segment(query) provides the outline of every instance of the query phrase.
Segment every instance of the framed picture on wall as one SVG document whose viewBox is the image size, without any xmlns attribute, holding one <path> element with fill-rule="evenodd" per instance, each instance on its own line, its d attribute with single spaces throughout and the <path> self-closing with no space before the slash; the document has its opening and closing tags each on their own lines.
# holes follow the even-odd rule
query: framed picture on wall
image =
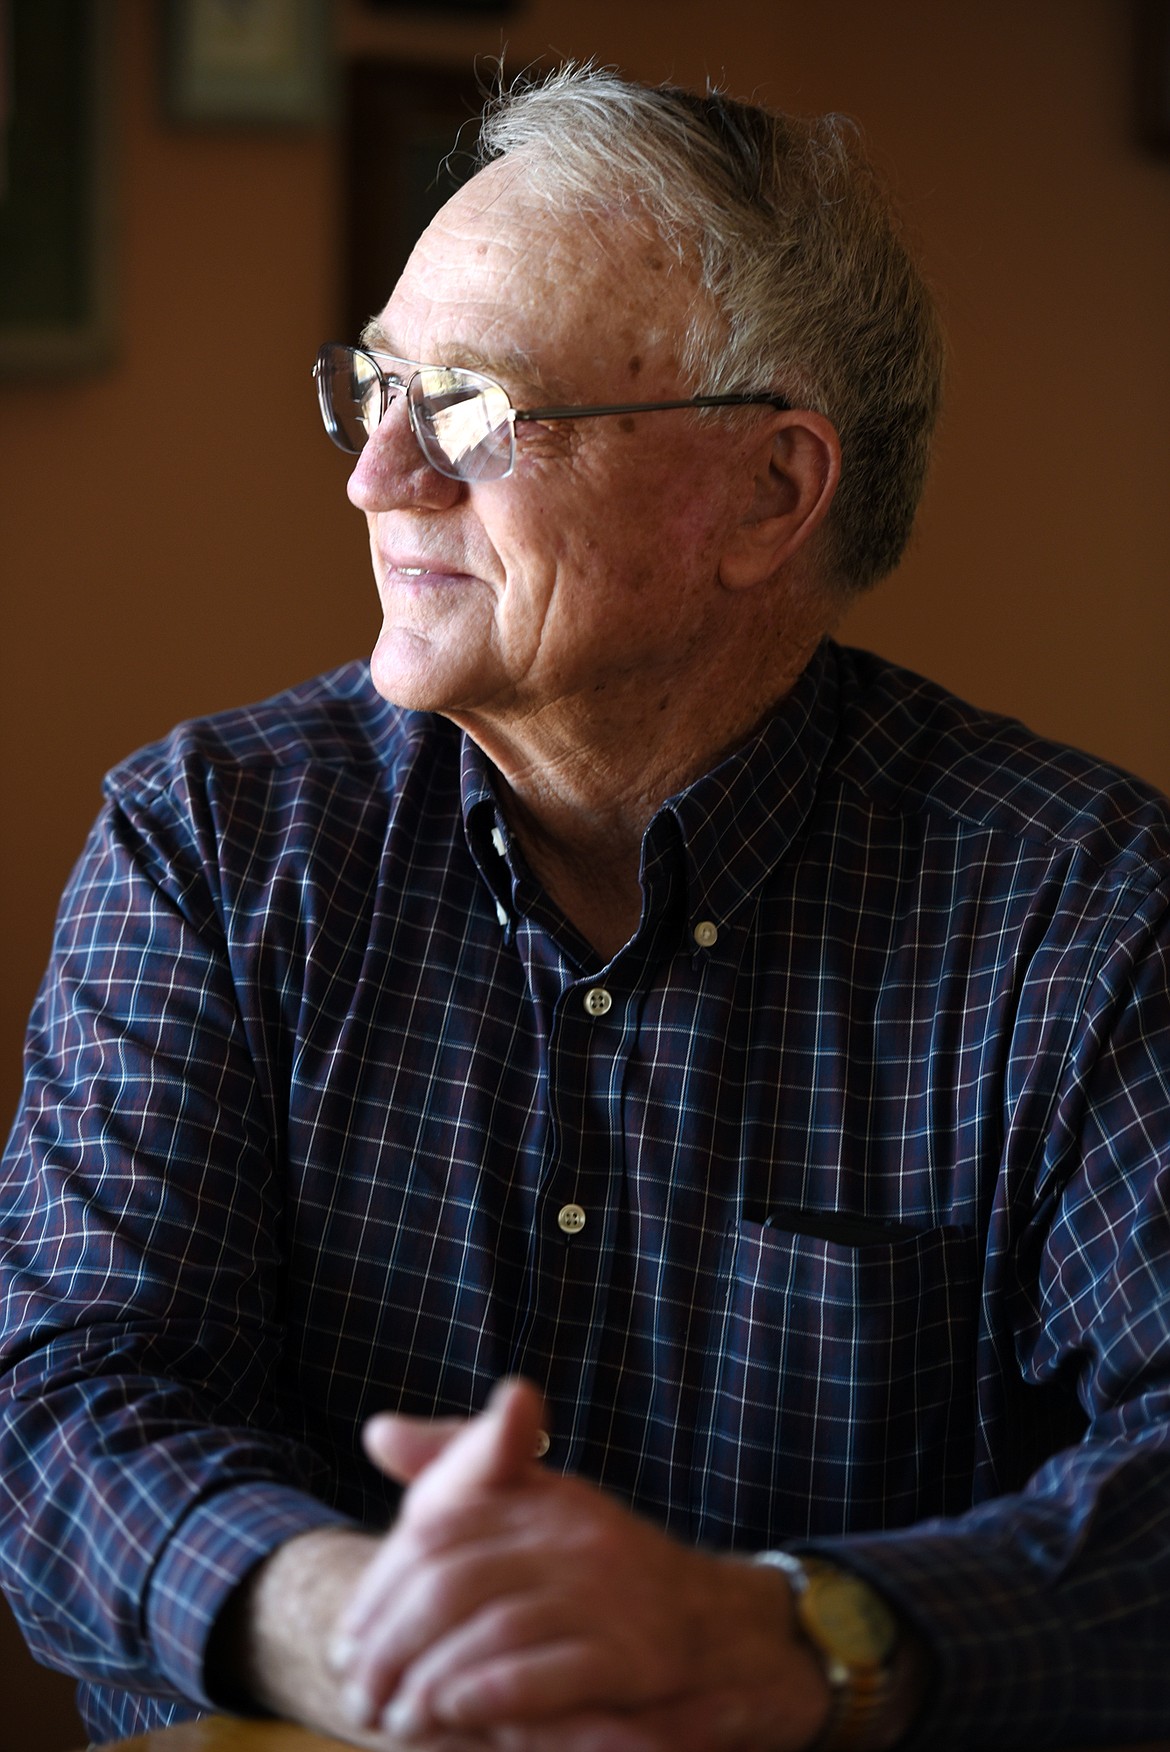
<svg viewBox="0 0 1170 1752">
<path fill-rule="evenodd" d="M 328 0 L 164 0 L 164 87 L 166 115 L 173 122 L 212 125 L 313 125 L 327 120 L 332 113 L 335 67 Z"/>
<path fill-rule="evenodd" d="M 372 12 L 385 13 L 414 11 L 432 15 L 436 13 L 456 15 L 501 16 L 513 13 L 516 9 L 516 0 L 364 0 L 365 7 Z"/>
<path fill-rule="evenodd" d="M 472 154 L 484 94 L 473 72 L 357 58 L 347 68 L 345 90 L 345 272 L 341 339 L 356 341 L 366 321 L 384 305 L 417 238 L 441 206 L 474 169 Z"/>
<path fill-rule="evenodd" d="M 47 375 L 100 367 L 112 356 L 115 344 L 114 229 L 112 143 L 112 9 L 102 0 L 0 0 L 0 373 Z"/>
<path fill-rule="evenodd" d="M 1138 136 L 1145 145 L 1159 152 L 1170 152 L 1170 0 L 1137 0 L 1135 11 L 1135 56 Z"/>
</svg>

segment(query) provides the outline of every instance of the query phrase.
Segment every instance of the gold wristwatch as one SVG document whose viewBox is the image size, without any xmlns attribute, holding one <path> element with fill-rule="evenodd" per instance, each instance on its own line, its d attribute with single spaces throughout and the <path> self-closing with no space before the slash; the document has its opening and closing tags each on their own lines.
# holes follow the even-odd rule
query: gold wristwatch
<svg viewBox="0 0 1170 1752">
<path fill-rule="evenodd" d="M 912 1652 L 906 1648 L 899 1622 L 881 1595 L 858 1576 L 815 1555 L 797 1556 L 783 1551 L 760 1552 L 757 1561 L 782 1569 L 791 1585 L 798 1628 L 821 1659 L 832 1697 L 829 1719 L 815 1744 L 815 1752 L 875 1752 L 892 1744 L 906 1730 L 916 1699 L 919 1671 Z"/>
</svg>

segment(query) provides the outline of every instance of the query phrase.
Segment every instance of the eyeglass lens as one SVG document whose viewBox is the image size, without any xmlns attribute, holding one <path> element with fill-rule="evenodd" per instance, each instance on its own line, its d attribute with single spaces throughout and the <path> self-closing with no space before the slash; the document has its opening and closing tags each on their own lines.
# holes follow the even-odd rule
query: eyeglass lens
<svg viewBox="0 0 1170 1752">
<path fill-rule="evenodd" d="M 504 390 L 490 379 L 463 368 L 421 366 L 398 373 L 382 369 L 371 356 L 360 350 L 332 343 L 321 350 L 316 373 L 322 417 L 330 437 L 342 449 L 359 454 L 396 395 L 406 392 L 412 430 L 430 465 L 448 477 L 470 481 L 500 478 L 510 471 L 515 456 L 510 402 Z"/>
<path fill-rule="evenodd" d="M 502 388 L 491 380 L 462 368 L 421 367 L 410 383 L 409 396 L 415 432 L 428 459 L 440 471 L 466 481 L 499 478 L 509 473 L 514 461 L 514 443 L 510 400 Z"/>
<path fill-rule="evenodd" d="M 354 350 L 334 343 L 322 348 L 316 364 L 315 375 L 321 412 L 329 436 L 337 446 L 353 454 L 360 453 L 370 433 L 377 425 L 383 413 L 382 381 L 372 361 Z"/>
</svg>

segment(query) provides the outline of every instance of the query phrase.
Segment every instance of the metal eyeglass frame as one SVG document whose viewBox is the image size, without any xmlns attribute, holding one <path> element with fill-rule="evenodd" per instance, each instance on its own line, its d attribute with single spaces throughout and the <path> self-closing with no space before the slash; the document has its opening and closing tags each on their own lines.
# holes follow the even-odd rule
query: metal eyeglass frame
<svg viewBox="0 0 1170 1752">
<path fill-rule="evenodd" d="M 331 342 L 322 346 L 314 367 L 323 421 L 331 441 L 348 454 L 359 455 L 369 438 L 356 450 L 343 440 L 340 428 L 331 418 L 321 380 L 331 374 L 338 354 L 364 358 L 372 368 L 380 388 L 380 410 L 374 429 L 384 419 L 394 393 L 404 395 L 412 431 L 428 463 L 450 478 L 466 481 L 506 478 L 514 469 L 516 457 L 515 427 L 516 423 L 627 415 L 641 412 L 762 405 L 789 412 L 793 404 L 777 392 L 744 392 L 648 402 L 575 406 L 557 406 L 517 409 L 505 389 L 496 380 L 469 367 L 445 367 L 465 372 L 468 377 L 498 392 L 505 404 L 510 441 L 507 467 L 489 475 L 460 473 L 435 461 L 428 435 L 420 433 L 410 389 L 422 371 L 432 367 L 343 343 Z M 405 370 L 393 373 L 382 370 L 380 359 Z M 440 448 L 436 437 L 433 447 Z"/>
</svg>

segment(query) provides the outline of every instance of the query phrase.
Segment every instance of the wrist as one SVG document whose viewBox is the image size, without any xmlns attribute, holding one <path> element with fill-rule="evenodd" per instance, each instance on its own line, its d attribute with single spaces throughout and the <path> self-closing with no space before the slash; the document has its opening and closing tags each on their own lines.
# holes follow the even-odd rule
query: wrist
<svg viewBox="0 0 1170 1752">
<path fill-rule="evenodd" d="M 330 1526 L 295 1536 L 258 1563 L 231 1598 L 214 1627 L 208 1648 L 209 1690 L 220 1706 L 240 1712 L 273 1714 L 327 1728 L 338 1719 L 334 1709 L 335 1683 L 323 1656 L 335 1618 L 377 1546 L 372 1536 L 350 1528 Z"/>
<path fill-rule="evenodd" d="M 755 1561 L 783 1571 L 792 1592 L 795 1629 L 821 1664 L 831 1697 L 827 1721 L 811 1743 L 811 1752 L 887 1752 L 907 1736 L 921 1709 L 929 1664 L 924 1646 L 879 1591 L 854 1573 L 817 1555 L 801 1557 L 782 1551 L 760 1553 Z"/>
</svg>

